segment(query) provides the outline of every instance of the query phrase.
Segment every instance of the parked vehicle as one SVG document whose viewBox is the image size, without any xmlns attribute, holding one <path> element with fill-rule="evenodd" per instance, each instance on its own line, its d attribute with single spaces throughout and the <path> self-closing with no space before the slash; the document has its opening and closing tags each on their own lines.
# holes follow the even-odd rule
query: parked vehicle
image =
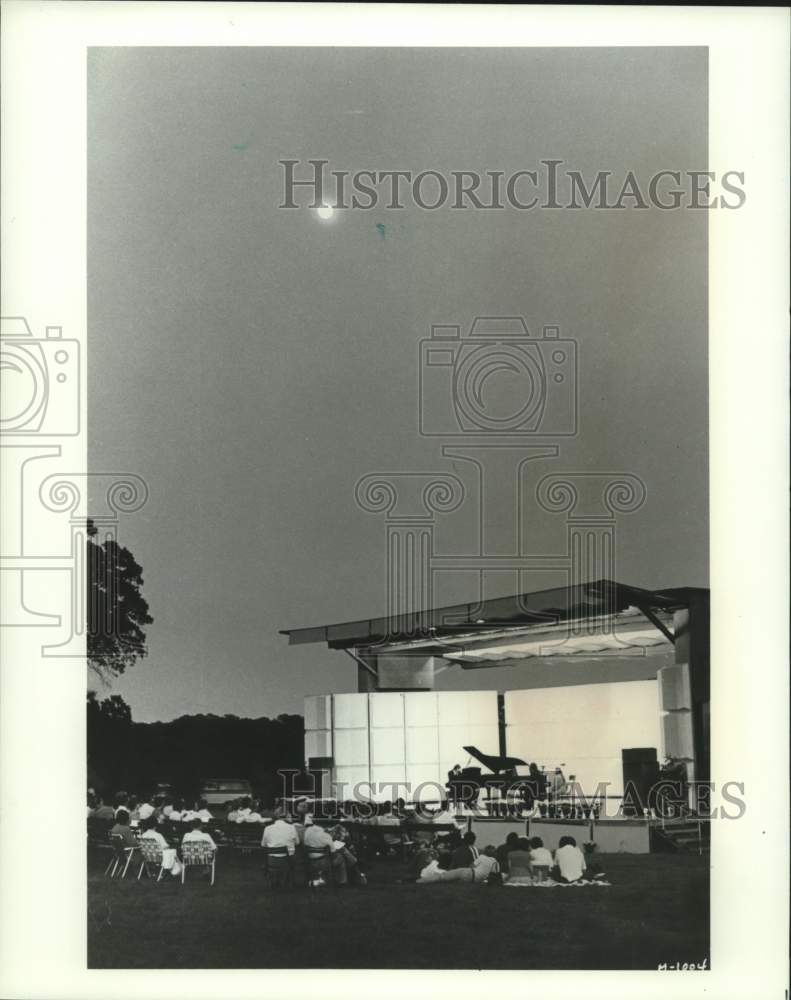
<svg viewBox="0 0 791 1000">
<path fill-rule="evenodd" d="M 205 799 L 209 806 L 220 806 L 231 800 L 252 796 L 252 789 L 248 780 L 235 778 L 205 779 L 201 787 L 200 798 Z"/>
</svg>

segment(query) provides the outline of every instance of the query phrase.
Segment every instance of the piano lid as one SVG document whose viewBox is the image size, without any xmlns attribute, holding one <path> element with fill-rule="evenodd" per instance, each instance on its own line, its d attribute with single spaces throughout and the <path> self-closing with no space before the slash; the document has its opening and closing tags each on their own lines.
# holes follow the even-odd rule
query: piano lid
<svg viewBox="0 0 791 1000">
<path fill-rule="evenodd" d="M 498 756 L 488 755 L 483 753 L 473 746 L 466 746 L 462 748 L 491 770 L 496 773 L 507 768 L 511 768 L 520 765 L 525 765 L 528 763 L 519 758 L 507 756 Z"/>
</svg>

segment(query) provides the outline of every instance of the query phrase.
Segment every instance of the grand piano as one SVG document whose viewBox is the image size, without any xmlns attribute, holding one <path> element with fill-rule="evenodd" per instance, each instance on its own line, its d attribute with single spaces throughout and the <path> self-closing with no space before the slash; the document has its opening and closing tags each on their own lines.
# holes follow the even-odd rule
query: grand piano
<svg viewBox="0 0 791 1000">
<path fill-rule="evenodd" d="M 465 766 L 458 775 L 449 772 L 447 786 L 450 800 L 472 807 L 477 801 L 481 789 L 485 789 L 488 798 L 493 787 L 499 789 L 501 795 L 505 795 L 515 785 L 522 783 L 526 779 L 518 777 L 516 769 L 518 765 L 527 765 L 522 759 L 508 756 L 496 756 L 485 754 L 473 746 L 464 746 L 464 750 L 492 772 L 484 774 L 481 767 Z"/>
</svg>

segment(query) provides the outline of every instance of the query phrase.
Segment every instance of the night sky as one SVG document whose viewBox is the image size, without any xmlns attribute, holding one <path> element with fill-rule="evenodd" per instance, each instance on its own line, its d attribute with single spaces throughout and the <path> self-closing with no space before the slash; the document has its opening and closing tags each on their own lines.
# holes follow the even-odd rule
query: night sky
<svg viewBox="0 0 791 1000">
<path fill-rule="evenodd" d="M 301 711 L 303 695 L 356 688 L 356 666 L 343 654 L 318 645 L 289 648 L 277 629 L 371 617 L 385 610 L 384 521 L 354 505 L 354 483 L 368 472 L 452 471 L 472 487 L 469 464 L 441 457 L 440 444 L 418 435 L 418 344 L 438 322 L 469 327 L 474 315 L 522 315 L 533 333 L 550 324 L 578 342 L 580 430 L 554 461 L 538 462 L 532 481 L 551 470 L 628 471 L 644 479 L 649 493 L 643 508 L 619 522 L 618 580 L 646 588 L 708 584 L 707 337 L 707 213 L 702 211 L 503 211 L 346 210 L 323 222 L 312 210 L 281 211 L 282 159 L 327 158 L 332 169 L 520 170 L 552 157 L 583 173 L 707 169 L 707 57 L 703 49 L 93 49 L 89 55 L 88 340 L 90 471 L 129 471 L 145 477 L 151 493 L 147 507 L 121 521 L 120 537 L 142 565 L 152 615 L 148 657 L 115 686 L 140 722 L 199 712 L 256 716 Z M 564 542 L 563 520 L 531 509 L 523 526 L 532 552 L 555 552 Z M 474 497 L 436 529 L 442 552 L 466 551 L 475 517 Z M 445 671 L 442 685 L 488 688 L 519 684 L 509 671 Z M 437 595 L 446 601 L 476 599 L 469 577 L 444 578 Z M 513 486 L 505 481 L 493 486 L 493 512 L 508 516 Z M 485 596 L 513 592 L 514 584 L 503 575 Z M 549 585 L 537 577 L 525 590 Z"/>
</svg>

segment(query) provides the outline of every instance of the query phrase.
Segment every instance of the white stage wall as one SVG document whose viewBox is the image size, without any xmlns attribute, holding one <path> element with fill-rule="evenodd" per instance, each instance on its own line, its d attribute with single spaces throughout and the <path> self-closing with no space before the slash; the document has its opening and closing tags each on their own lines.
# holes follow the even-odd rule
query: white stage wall
<svg viewBox="0 0 791 1000">
<path fill-rule="evenodd" d="M 623 791 L 622 749 L 655 746 L 660 762 L 663 755 L 663 739 L 659 689 L 656 679 L 510 691 L 505 693 L 506 753 L 551 770 L 560 765 L 567 779 L 573 774 L 585 793 L 592 794 L 599 782 L 609 782 L 608 794 L 621 795 Z"/>
<path fill-rule="evenodd" d="M 496 691 L 422 692 L 380 692 L 313 696 L 305 698 L 305 758 L 321 756 L 333 757 L 335 762 L 334 780 L 343 785 L 338 796 L 348 798 L 354 785 L 360 782 L 382 784 L 409 784 L 411 791 L 388 789 L 376 791 L 375 796 L 378 800 L 417 796 L 421 801 L 441 798 L 448 771 L 457 763 L 465 766 L 468 756 L 461 747 L 474 744 L 485 754 L 499 755 L 499 735 Z"/>
<path fill-rule="evenodd" d="M 439 798 L 449 770 L 456 764 L 478 766 L 461 748 L 465 745 L 476 745 L 484 754 L 499 755 L 497 691 L 421 691 L 360 693 L 313 696 L 305 698 L 305 757 L 333 757 L 335 764 L 333 780 L 344 785 L 338 795 L 351 798 L 351 789 L 359 783 L 426 785 L 417 796 L 422 800 Z M 561 765 L 567 778 L 573 774 L 585 793 L 593 794 L 599 782 L 609 782 L 609 794 L 623 794 L 622 749 L 654 746 L 661 762 L 669 729 L 676 743 L 683 743 L 680 722 L 661 712 L 659 683 L 653 679 L 518 690 L 505 692 L 506 753 L 550 769 Z M 411 798 L 414 792 L 379 790 L 376 799 Z"/>
</svg>

